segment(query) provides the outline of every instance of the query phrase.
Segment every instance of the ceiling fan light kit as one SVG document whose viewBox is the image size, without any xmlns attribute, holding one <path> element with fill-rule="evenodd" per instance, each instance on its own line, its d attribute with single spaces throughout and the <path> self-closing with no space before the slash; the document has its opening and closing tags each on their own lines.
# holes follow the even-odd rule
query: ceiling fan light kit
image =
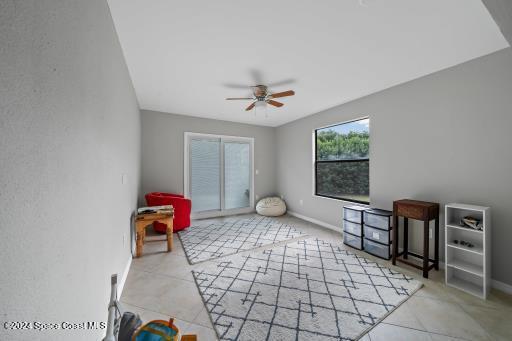
<svg viewBox="0 0 512 341">
<path fill-rule="evenodd" d="M 276 107 L 281 107 L 285 104 L 272 99 L 296 95 L 295 92 L 291 90 L 275 93 L 269 93 L 267 86 L 263 85 L 252 86 L 253 92 L 253 97 L 227 98 L 225 100 L 250 100 L 254 101 L 244 110 L 248 111 L 252 110 L 258 102 L 263 102 Z"/>
</svg>

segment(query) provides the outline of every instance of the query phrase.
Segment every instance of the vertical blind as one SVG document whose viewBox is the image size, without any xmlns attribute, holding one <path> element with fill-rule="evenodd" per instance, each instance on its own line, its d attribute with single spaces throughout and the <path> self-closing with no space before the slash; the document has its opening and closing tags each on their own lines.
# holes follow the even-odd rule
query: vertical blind
<svg viewBox="0 0 512 341">
<path fill-rule="evenodd" d="M 221 143 L 220 139 L 192 139 L 190 142 L 190 183 L 192 202 L 192 210 L 195 212 L 221 209 L 221 187 L 220 189 L 221 156 L 220 149 Z"/>
</svg>

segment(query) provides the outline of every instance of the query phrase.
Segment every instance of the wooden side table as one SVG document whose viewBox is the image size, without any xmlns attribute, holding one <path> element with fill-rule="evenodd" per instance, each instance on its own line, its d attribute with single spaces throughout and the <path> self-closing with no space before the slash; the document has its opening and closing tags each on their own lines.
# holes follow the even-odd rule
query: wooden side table
<svg viewBox="0 0 512 341">
<path fill-rule="evenodd" d="M 439 269 L 439 203 L 428 202 L 406 199 L 402 200 L 394 201 L 393 206 L 393 220 L 394 224 L 393 229 L 393 249 L 392 264 L 396 265 L 396 260 L 422 270 L 424 278 L 428 278 L 428 273 L 432 268 Z M 408 219 L 412 219 L 419 220 L 424 222 L 423 241 L 423 255 L 416 254 L 408 250 Z M 429 259 L 429 222 L 435 218 L 435 232 L 434 240 L 435 244 L 434 259 Z M 399 234 L 398 230 L 400 216 L 404 218 L 404 237 L 403 250 L 400 254 L 398 248 L 399 242 Z M 423 259 L 423 264 L 420 266 L 407 260 L 408 255 Z M 403 259 L 398 257 L 403 255 Z M 428 262 L 432 262 L 431 266 Z"/>
<path fill-rule="evenodd" d="M 173 247 L 173 210 L 169 213 L 145 213 L 137 214 L 135 219 L 136 235 L 136 259 L 142 255 L 144 241 L 146 235 L 145 228 L 154 222 L 160 222 L 167 225 L 166 233 L 167 237 L 167 250 L 168 252 L 172 251 Z"/>
</svg>

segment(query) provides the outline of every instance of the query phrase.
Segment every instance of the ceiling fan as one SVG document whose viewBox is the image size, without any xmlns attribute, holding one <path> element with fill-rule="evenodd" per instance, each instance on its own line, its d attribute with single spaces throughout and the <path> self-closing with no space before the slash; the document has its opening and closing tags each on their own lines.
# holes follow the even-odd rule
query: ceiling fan
<svg viewBox="0 0 512 341">
<path fill-rule="evenodd" d="M 252 110 L 258 102 L 263 102 L 267 103 L 276 107 L 281 107 L 285 104 L 279 102 L 272 99 L 284 97 L 292 96 L 296 93 L 292 90 L 282 92 L 274 93 L 269 93 L 267 86 L 263 85 L 255 85 L 257 86 L 252 86 L 253 90 L 253 97 L 237 98 L 226 98 L 226 100 L 250 100 L 254 101 L 244 110 L 248 111 Z"/>
</svg>

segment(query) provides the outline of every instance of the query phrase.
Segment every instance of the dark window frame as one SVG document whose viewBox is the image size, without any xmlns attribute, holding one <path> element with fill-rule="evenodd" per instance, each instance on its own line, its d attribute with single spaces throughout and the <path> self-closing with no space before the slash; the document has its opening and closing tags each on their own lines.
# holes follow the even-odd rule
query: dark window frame
<svg viewBox="0 0 512 341">
<path fill-rule="evenodd" d="M 370 157 L 364 159 L 360 158 L 356 159 L 332 160 L 317 160 L 317 153 L 318 152 L 317 145 L 317 135 L 318 131 L 324 129 L 354 122 L 366 119 L 369 119 L 369 117 L 364 117 L 356 119 L 315 129 L 314 132 L 314 166 L 315 196 L 323 197 L 337 200 L 356 203 L 369 205 L 369 200 L 367 201 L 358 200 L 350 198 L 336 197 L 318 193 L 318 181 L 317 174 L 318 164 L 327 163 L 332 163 L 355 162 L 370 162 Z"/>
</svg>

